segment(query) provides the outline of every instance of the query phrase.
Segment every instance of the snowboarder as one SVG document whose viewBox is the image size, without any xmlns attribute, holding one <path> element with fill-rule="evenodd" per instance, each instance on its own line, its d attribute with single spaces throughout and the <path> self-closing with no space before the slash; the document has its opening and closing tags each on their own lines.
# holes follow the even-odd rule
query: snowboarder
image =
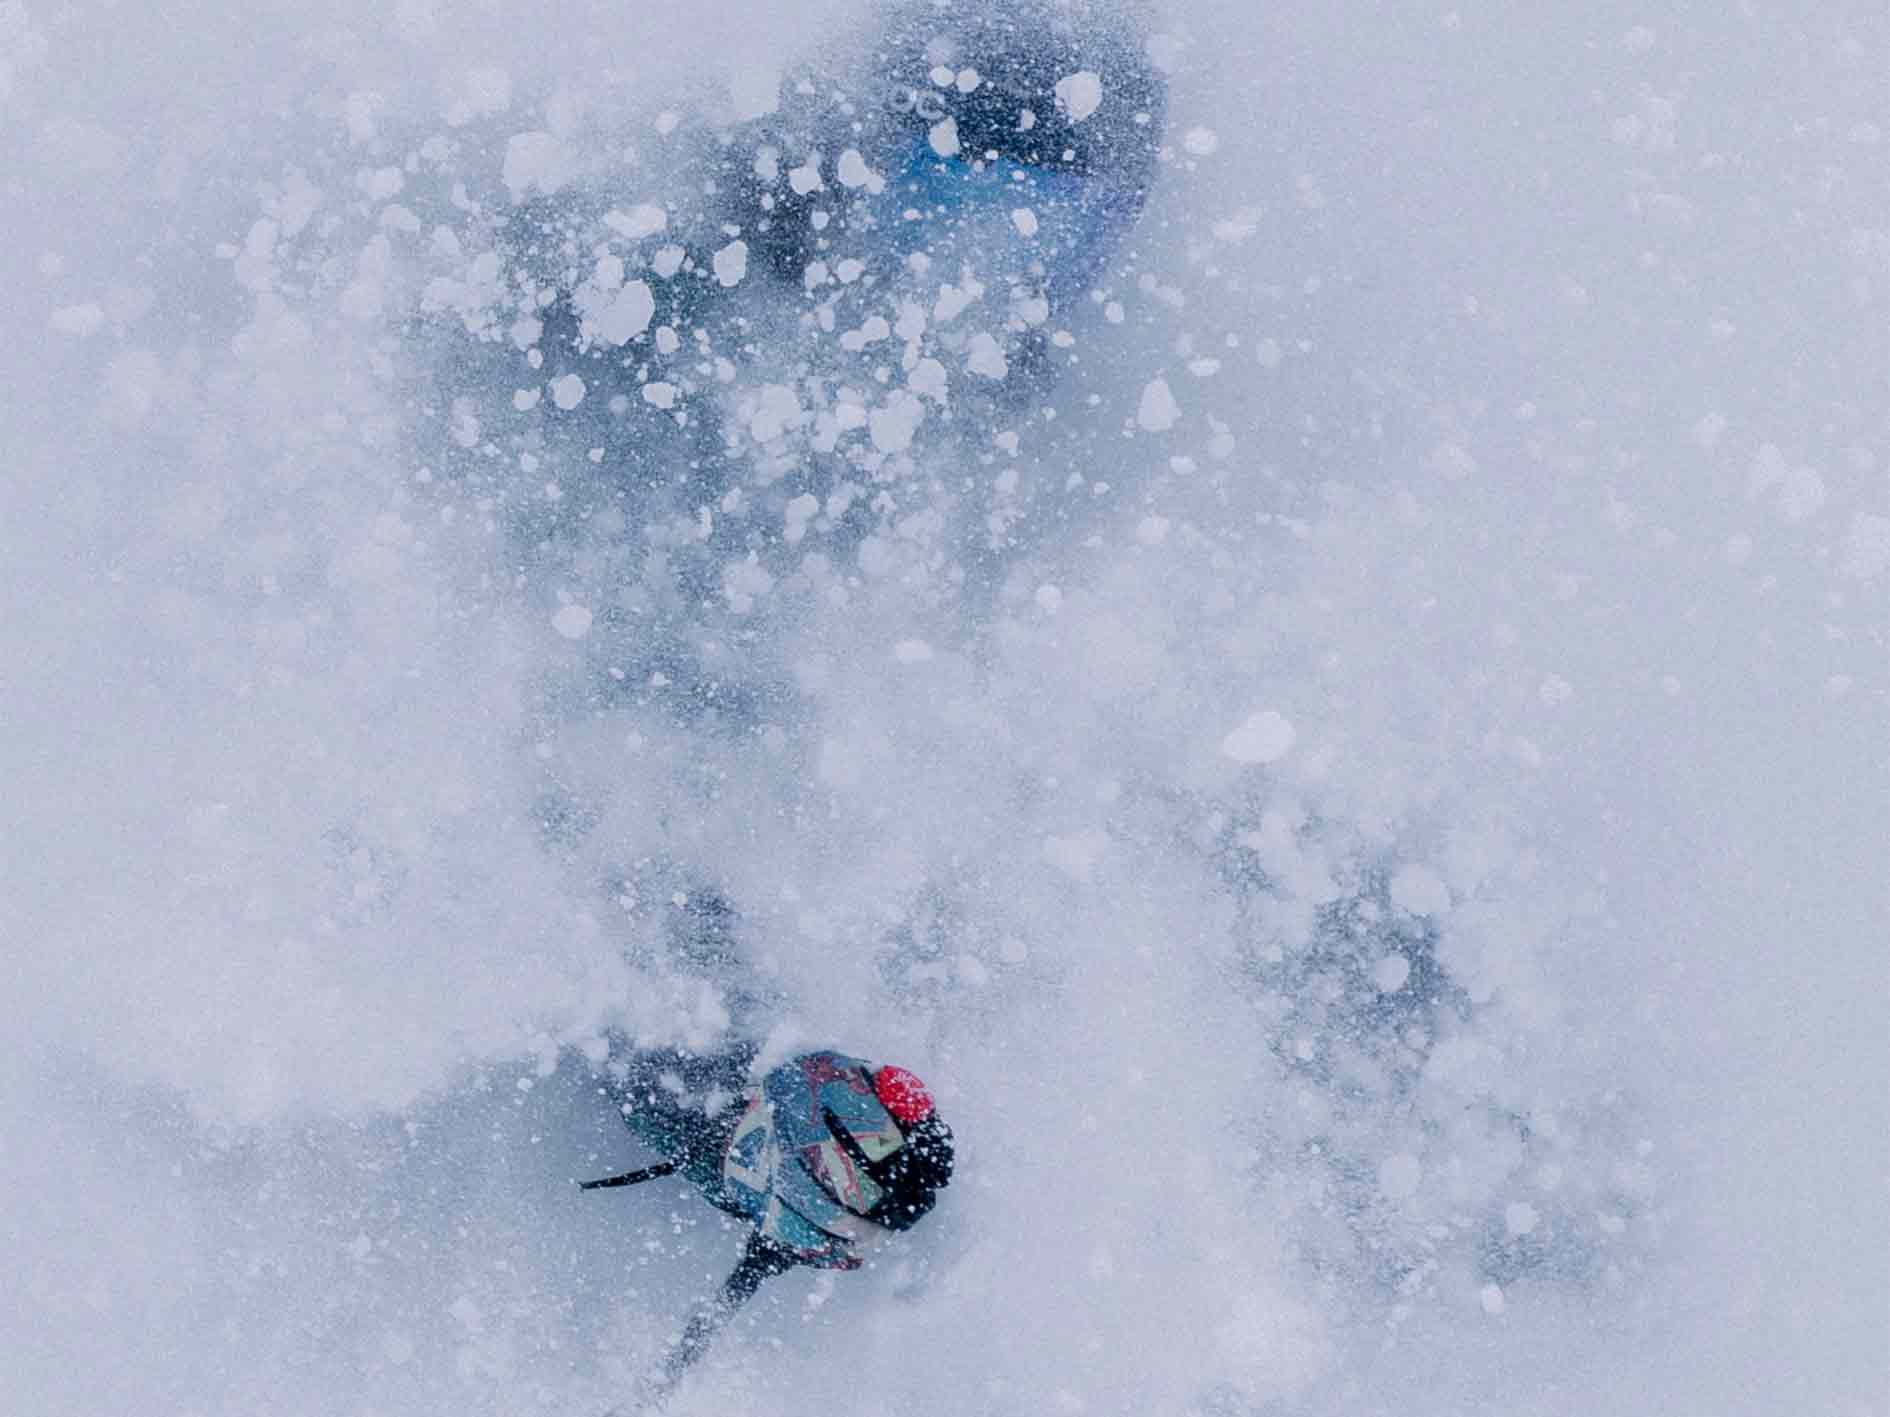
<svg viewBox="0 0 1890 1417">
<path fill-rule="evenodd" d="M 606 1068 L 606 1087 L 632 1132 L 664 1157 L 658 1164 L 583 1185 L 588 1190 L 636 1184 L 680 1172 L 715 1206 L 751 1225 L 741 1260 L 716 1296 L 697 1311 L 647 1384 L 639 1400 L 646 1409 L 666 1399 L 717 1332 L 766 1279 L 799 1265 L 854 1270 L 875 1238 L 911 1228 L 930 1211 L 952 1175 L 953 1139 L 924 1084 L 910 1072 L 828 1050 L 800 1054 L 752 1079 L 758 1047 L 747 1042 L 709 1055 L 670 1049 L 620 1052 Z"/>
</svg>

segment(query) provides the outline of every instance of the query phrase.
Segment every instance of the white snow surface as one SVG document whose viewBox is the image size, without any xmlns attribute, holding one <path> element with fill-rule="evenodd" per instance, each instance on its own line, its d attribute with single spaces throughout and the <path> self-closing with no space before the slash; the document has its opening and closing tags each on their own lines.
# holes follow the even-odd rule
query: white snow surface
<svg viewBox="0 0 1890 1417">
<path fill-rule="evenodd" d="M 580 0 L 522 21 L 492 5 L 76 6 L 0 3 L 0 306 L 29 338 L 0 342 L 1 959 L 6 971 L 0 1408 L 14 1413 L 602 1413 L 734 1262 L 739 1235 L 676 1186 L 581 1196 L 571 1182 L 644 1162 L 589 1080 L 603 1030 L 709 1045 L 727 1028 L 729 1000 L 655 947 L 676 880 L 712 881 L 738 909 L 741 946 L 786 1000 L 769 1047 L 835 1044 L 919 1071 L 959 1135 L 961 1170 L 935 1214 L 859 1273 L 775 1279 L 671 1404 L 673 1413 L 1189 1413 L 1890 1414 L 1882 1319 L 1890 1310 L 1889 669 L 1883 599 L 1890 519 L 1882 6 L 1577 8 L 1175 5 L 1155 19 L 1171 129 L 1149 212 L 1078 310 L 1054 312 L 1061 383 L 1012 405 L 959 398 L 1019 376 L 990 335 L 916 321 L 860 347 L 826 403 L 755 320 L 757 358 L 649 329 L 681 251 L 626 272 L 635 241 L 677 240 L 702 188 L 674 165 L 688 135 L 767 110 L 778 65 L 869 32 L 866 0 L 639 10 Z M 741 710 L 681 711 L 681 670 L 615 658 L 651 608 L 635 594 L 534 569 L 513 529 L 573 505 L 581 471 L 505 434 L 508 419 L 603 418 L 613 400 L 671 428 L 714 399 L 752 479 L 654 529 L 624 521 L 639 566 L 709 541 L 823 439 L 854 451 L 860 486 L 794 497 L 697 588 L 704 681 L 766 684 Z M 579 303 L 595 363 L 536 371 L 536 293 L 476 222 L 596 184 L 615 254 L 583 249 Z M 518 377 L 477 397 L 431 399 L 420 375 L 461 348 L 502 349 Z M 885 181 L 854 150 L 778 154 L 793 191 L 872 191 Z M 729 231 L 703 250 L 723 299 L 761 301 L 761 262 Z M 1119 98 L 1087 70 L 1056 88 L 1076 121 Z M 881 518 L 856 547 L 825 539 L 857 498 Z M 858 281 L 859 314 L 899 322 L 899 304 Z"/>
</svg>

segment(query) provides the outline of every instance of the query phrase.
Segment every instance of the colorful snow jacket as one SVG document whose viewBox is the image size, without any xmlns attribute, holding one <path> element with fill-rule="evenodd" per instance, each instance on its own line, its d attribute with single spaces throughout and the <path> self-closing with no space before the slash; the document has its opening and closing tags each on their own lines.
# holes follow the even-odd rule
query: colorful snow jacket
<svg viewBox="0 0 1890 1417">
<path fill-rule="evenodd" d="M 831 1049 L 802 1054 L 768 1071 L 757 1083 L 745 1081 L 752 1048 L 714 1058 L 645 1054 L 626 1066 L 619 1091 L 625 1122 L 650 1145 L 681 1164 L 683 1172 L 717 1208 L 753 1223 L 759 1236 L 802 1265 L 853 1270 L 862 1263 L 859 1251 L 871 1238 L 904 1224 L 897 1220 L 881 1225 L 866 1217 L 888 1197 L 870 1171 L 906 1144 L 906 1135 L 875 1087 L 878 1067 Z M 942 1132 L 949 1175 L 949 1132 L 932 1117 L 928 1124 Z M 909 1112 L 904 1099 L 893 1096 L 893 1104 Z"/>
<path fill-rule="evenodd" d="M 905 1140 L 898 1124 L 876 1095 L 871 1064 L 835 1052 L 825 1051 L 802 1055 L 772 1070 L 748 1092 L 722 1162 L 719 1203 L 751 1218 L 760 1234 L 811 1266 L 851 1269 L 861 1264 L 857 1249 L 880 1231 L 865 1215 L 881 1198 L 880 1188 L 848 1152 L 827 1122 L 831 1113 L 869 1160 L 877 1161 L 899 1148 Z"/>
</svg>

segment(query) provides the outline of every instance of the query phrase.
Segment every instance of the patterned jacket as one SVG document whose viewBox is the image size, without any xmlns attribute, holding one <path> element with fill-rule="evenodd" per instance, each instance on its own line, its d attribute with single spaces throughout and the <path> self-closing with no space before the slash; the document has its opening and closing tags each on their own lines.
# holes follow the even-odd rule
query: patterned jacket
<svg viewBox="0 0 1890 1417">
<path fill-rule="evenodd" d="M 881 1229 L 863 1217 L 881 1197 L 879 1186 L 849 1156 L 829 1127 L 824 1113 L 832 1112 L 870 1160 L 877 1161 L 903 1144 L 900 1126 L 875 1094 L 872 1064 L 831 1050 L 800 1055 L 770 1071 L 738 1101 L 739 1117 L 724 1154 L 715 1204 L 750 1220 L 761 1235 L 792 1254 L 798 1262 L 818 1267 L 852 1269 L 862 1264 L 856 1249 Z"/>
</svg>

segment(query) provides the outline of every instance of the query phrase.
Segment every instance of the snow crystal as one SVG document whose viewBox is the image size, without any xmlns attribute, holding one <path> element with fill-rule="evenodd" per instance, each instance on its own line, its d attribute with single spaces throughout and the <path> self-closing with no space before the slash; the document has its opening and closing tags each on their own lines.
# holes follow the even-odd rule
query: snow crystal
<svg viewBox="0 0 1890 1417">
<path fill-rule="evenodd" d="M 666 210 L 662 206 L 651 204 L 639 204 L 624 210 L 612 210 L 603 217 L 605 225 L 626 239 L 635 240 L 662 232 L 667 228 L 668 219 Z"/>
<path fill-rule="evenodd" d="M 1059 79 L 1053 87 L 1058 105 L 1065 110 L 1072 121 L 1081 122 L 1094 114 L 1102 102 L 1103 92 L 1100 76 L 1093 71 L 1083 70 Z"/>
<path fill-rule="evenodd" d="M 1401 909 L 1413 915 L 1436 916 L 1447 912 L 1452 904 L 1449 888 L 1437 873 L 1423 865 L 1407 864 L 1394 873 L 1390 885 L 1391 900 Z"/>
<path fill-rule="evenodd" d="M 933 657 L 933 649 L 929 643 L 921 639 L 904 639 L 895 644 L 893 653 L 897 662 L 905 664 L 914 664 L 930 661 Z"/>
<path fill-rule="evenodd" d="M 1253 714 L 1223 738 L 1219 749 L 1223 755 L 1241 764 L 1264 764 L 1276 761 L 1290 751 L 1296 739 L 1296 730 L 1290 721 L 1277 711 L 1268 709 Z"/>
<path fill-rule="evenodd" d="M 1380 1191 L 1391 1200 L 1404 1200 L 1414 1195 L 1419 1188 L 1423 1174 L 1422 1164 L 1416 1156 L 1406 1152 L 1400 1152 L 1385 1158 L 1377 1167 L 1377 1180 Z"/>
<path fill-rule="evenodd" d="M 1373 969 L 1373 980 L 1376 988 L 1382 993 L 1394 993 L 1402 989 L 1410 977 L 1411 967 L 1409 960 L 1403 954 L 1391 953 L 1380 959 Z"/>
<path fill-rule="evenodd" d="M 716 251 L 712 258 L 713 269 L 719 284 L 726 289 L 741 283 L 747 272 L 748 247 L 745 241 L 737 239 Z"/>
<path fill-rule="evenodd" d="M 593 622 L 593 611 L 583 606 L 572 603 L 561 607 L 552 618 L 552 624 L 557 633 L 569 640 L 579 640 L 589 635 Z"/>
<path fill-rule="evenodd" d="M 566 411 L 574 410 L 583 400 L 587 391 L 583 379 L 575 374 L 567 374 L 552 381 L 549 387 L 555 404 L 559 408 Z"/>
<path fill-rule="evenodd" d="M 1136 417 L 1139 426 L 1147 432 L 1162 432 L 1171 429 L 1180 418 L 1180 409 L 1166 380 L 1158 377 L 1147 384 L 1142 393 Z"/>
</svg>

